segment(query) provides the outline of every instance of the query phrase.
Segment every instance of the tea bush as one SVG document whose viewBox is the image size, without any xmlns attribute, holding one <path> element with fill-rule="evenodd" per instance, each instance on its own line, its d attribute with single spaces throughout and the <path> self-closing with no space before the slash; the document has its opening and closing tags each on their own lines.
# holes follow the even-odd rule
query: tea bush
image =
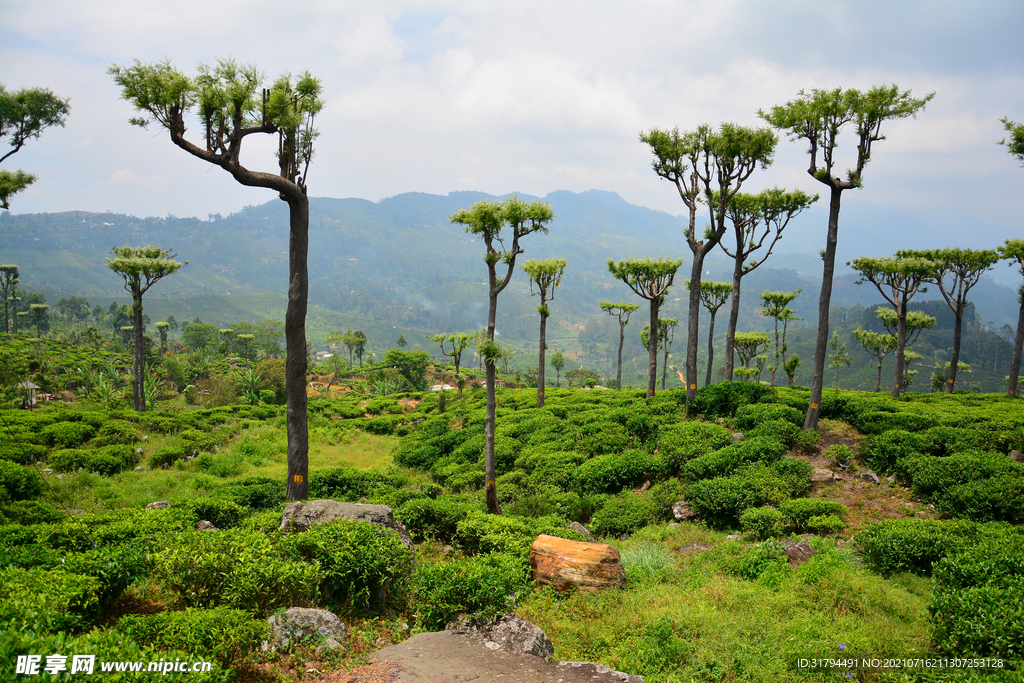
<svg viewBox="0 0 1024 683">
<path fill-rule="evenodd" d="M 929 499 L 936 493 L 964 483 L 985 479 L 1002 474 L 1024 475 L 1024 467 L 1003 454 L 972 451 L 946 457 L 919 456 L 906 458 L 898 462 L 895 469 L 900 478 L 925 500 Z"/>
<path fill-rule="evenodd" d="M 937 426 L 926 430 L 922 434 L 927 451 L 930 455 L 943 457 L 971 450 L 989 451 L 995 448 L 998 436 L 992 432 L 975 429 L 944 426 Z"/>
<path fill-rule="evenodd" d="M 108 420 L 103 423 L 96 438 L 96 442 L 100 445 L 125 444 L 133 444 L 139 441 L 139 437 L 138 428 L 133 424 L 129 422 L 121 420 Z"/>
<path fill-rule="evenodd" d="M 642 484 L 645 480 L 657 478 L 661 463 L 647 452 L 631 449 L 621 453 L 601 455 L 584 462 L 576 469 L 574 489 L 580 493 L 613 493 Z"/>
<path fill-rule="evenodd" d="M 6 523 L 5 519 L 20 525 L 31 525 L 45 523 L 55 523 L 61 521 L 67 517 L 67 513 L 50 504 L 37 500 L 22 500 L 0 505 L 0 524 Z"/>
<path fill-rule="evenodd" d="M 405 525 L 415 539 L 433 538 L 444 543 L 452 543 L 456 535 L 458 523 L 475 510 L 485 510 L 480 504 L 469 502 L 465 497 L 454 495 L 444 495 L 434 499 L 414 499 L 394 511 L 394 517 Z"/>
<path fill-rule="evenodd" d="M 888 520 L 872 524 L 855 536 L 855 540 L 869 565 L 885 573 L 906 571 L 925 576 L 931 575 L 933 564 L 947 556 L 966 551 L 986 539 L 1009 539 L 1021 534 L 1022 530 L 1003 523 L 981 524 L 964 520 L 927 520 L 907 519 L 903 520 Z"/>
<path fill-rule="evenodd" d="M 25 569 L 10 566 L 0 570 L 0 593 L 5 597 L 0 603 L 0 623 L 12 622 L 20 628 L 40 628 L 53 631 L 77 631 L 90 624 L 96 613 L 101 583 L 97 578 L 72 573 L 61 569 L 47 570 L 39 568 Z"/>
<path fill-rule="evenodd" d="M 893 472 L 897 462 L 904 458 L 922 454 L 925 450 L 925 440 L 919 435 L 900 429 L 893 429 L 877 435 L 869 437 L 863 441 L 860 447 L 861 459 L 877 472 L 882 473 L 888 473 Z"/>
<path fill-rule="evenodd" d="M 779 509 L 786 517 L 790 526 L 799 531 L 807 529 L 811 519 L 818 516 L 835 516 L 841 519 L 847 515 L 848 511 L 844 504 L 834 501 L 829 501 L 813 498 L 800 498 L 784 501 L 779 505 Z"/>
<path fill-rule="evenodd" d="M 808 532 L 824 536 L 836 534 L 846 528 L 846 523 L 840 515 L 832 514 L 824 514 L 810 517 L 805 525 Z"/>
<path fill-rule="evenodd" d="M 776 402 L 776 391 L 771 387 L 751 382 L 726 382 L 718 383 L 699 389 L 690 404 L 690 409 L 704 418 L 733 417 L 741 407 L 749 404 L 768 403 Z"/>
<path fill-rule="evenodd" d="M 787 532 L 786 516 L 776 508 L 768 507 L 746 509 L 740 517 L 740 526 L 746 532 L 752 533 L 759 539 L 779 536 Z"/>
<path fill-rule="evenodd" d="M 233 501 L 210 497 L 194 498 L 183 501 L 178 504 L 181 509 L 188 512 L 198 520 L 204 520 L 210 522 L 219 529 L 237 526 L 248 513 L 246 509 Z"/>
<path fill-rule="evenodd" d="M 687 462 L 682 472 L 693 481 L 720 476 L 727 476 L 743 465 L 755 462 L 772 463 L 780 459 L 788 451 L 784 444 L 774 439 L 763 437 L 757 437 L 724 447 L 718 450 Z"/>
<path fill-rule="evenodd" d="M 254 620 L 247 612 L 223 607 L 210 609 L 189 608 L 179 611 L 126 616 L 117 623 L 116 630 L 129 638 L 150 644 L 161 650 L 177 650 L 199 658 L 215 658 L 226 666 L 235 665 L 251 652 L 258 651 L 262 643 L 269 638 L 270 630 L 268 623 L 262 620 Z"/>
<path fill-rule="evenodd" d="M 43 437 L 48 444 L 61 448 L 76 448 L 92 438 L 97 430 L 90 424 L 78 422 L 58 422 L 47 426 L 41 432 Z"/>
<path fill-rule="evenodd" d="M 755 494 L 751 483 L 738 476 L 718 477 L 696 482 L 687 487 L 685 495 L 692 512 L 712 526 L 730 528 L 738 526 L 740 516 L 748 507 L 757 507 L 761 502 L 754 502 Z"/>
<path fill-rule="evenodd" d="M 136 463 L 136 456 L 135 451 L 131 446 L 121 445 L 110 445 L 87 453 L 84 466 L 87 471 L 105 475 L 112 475 L 133 468 Z"/>
<path fill-rule="evenodd" d="M 8 460 L 0 460 L 0 502 L 26 500 L 34 499 L 39 496 L 42 489 L 42 480 L 35 470 L 29 467 L 17 464 Z"/>
<path fill-rule="evenodd" d="M 631 491 L 626 491 L 610 499 L 591 518 L 591 532 L 605 536 L 619 536 L 631 533 L 658 520 L 658 512 L 649 498 L 640 496 Z"/>
<path fill-rule="evenodd" d="M 745 433 L 765 423 L 778 420 L 783 420 L 801 429 L 804 421 L 803 413 L 798 409 L 779 403 L 755 403 L 740 407 L 736 412 L 735 416 L 737 428 Z"/>
<path fill-rule="evenodd" d="M 152 565 L 146 553 L 139 549 L 130 545 L 122 546 L 107 546 L 76 553 L 68 553 L 53 564 L 52 568 L 61 569 L 80 575 L 93 577 L 101 581 L 97 596 L 99 606 L 105 609 L 110 607 L 121 594 L 139 578 L 149 575 Z"/>
<path fill-rule="evenodd" d="M 85 466 L 86 460 L 90 454 L 90 451 L 78 449 L 61 449 L 55 451 L 48 456 L 47 461 L 48 466 L 57 472 L 65 473 L 77 471 L 80 468 Z"/>
<path fill-rule="evenodd" d="M 314 471 L 309 474 L 309 499 L 331 499 L 356 503 L 360 498 L 370 496 L 387 487 L 400 487 L 403 483 L 399 478 L 376 471 L 359 470 L 349 467 L 341 467 Z"/>
<path fill-rule="evenodd" d="M 802 428 L 787 420 L 775 419 L 762 422 L 756 428 L 745 431 L 745 436 L 749 438 L 767 438 L 780 443 L 788 449 L 793 447 L 801 441 L 804 434 Z"/>
<path fill-rule="evenodd" d="M 521 598 L 530 588 L 529 564 L 505 554 L 494 553 L 463 559 L 457 559 L 440 564 L 421 563 L 417 568 L 413 578 L 417 622 L 420 627 L 430 630 L 441 630 L 460 613 L 472 613 L 486 618 L 502 614 L 510 610 L 517 598 Z"/>
<path fill-rule="evenodd" d="M 49 450 L 46 446 L 25 441 L 0 441 L 0 460 L 6 460 L 25 465 L 29 465 L 38 461 L 46 459 Z"/>
<path fill-rule="evenodd" d="M 951 516 L 981 522 L 1004 521 L 1014 523 L 1024 522 L 1024 477 L 1019 474 L 1004 474 L 989 478 L 967 482 L 942 491 L 934 496 L 934 503 L 937 509 Z"/>
<path fill-rule="evenodd" d="M 687 421 L 665 426 L 660 429 L 657 445 L 660 457 L 665 461 L 667 472 L 676 473 L 688 461 L 732 444 L 733 440 L 731 432 L 721 425 L 691 421 Z"/>
<path fill-rule="evenodd" d="M 247 477 L 224 485 L 216 490 L 215 495 L 233 501 L 239 505 L 256 510 L 265 510 L 275 508 L 284 501 L 284 489 L 279 481 L 265 477 Z"/>
</svg>

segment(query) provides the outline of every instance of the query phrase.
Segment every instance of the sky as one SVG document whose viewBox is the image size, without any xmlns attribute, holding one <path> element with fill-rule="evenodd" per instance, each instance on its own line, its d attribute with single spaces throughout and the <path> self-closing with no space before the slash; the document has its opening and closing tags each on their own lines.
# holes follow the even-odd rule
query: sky
<svg viewBox="0 0 1024 683">
<path fill-rule="evenodd" d="M 269 77 L 308 70 L 322 81 L 326 106 L 317 122 L 321 135 L 307 180 L 310 196 L 380 199 L 411 191 L 439 194 L 463 190 L 543 196 L 555 190 L 609 190 L 631 203 L 679 215 L 685 210 L 672 185 L 653 174 L 649 148 L 638 140 L 642 130 L 727 123 L 764 126 L 756 112 L 794 99 L 803 88 L 859 88 L 891 83 L 934 98 L 918 116 L 885 125 L 886 140 L 876 143 L 860 190 L 845 193 L 844 203 L 860 204 L 869 241 L 881 255 L 910 246 L 991 246 L 1024 234 L 1024 169 L 997 143 L 1004 135 L 1001 117 L 1024 122 L 1024 2 L 911 2 L 800 0 L 682 1 L 345 1 L 288 3 L 232 0 L 156 2 L 0 0 L 0 81 L 8 90 L 41 85 L 72 101 L 66 127 L 48 130 L 3 164 L 36 174 L 40 180 L 12 201 L 13 212 L 107 211 L 145 216 L 226 214 L 274 199 L 271 191 L 241 187 L 226 173 L 179 150 L 158 126 L 145 130 L 127 124 L 134 112 L 106 70 L 112 65 L 168 60 L 187 73 L 225 56 L 256 65 Z M 781 136 L 773 165 L 752 175 L 743 189 L 755 191 L 775 185 L 818 193 L 826 189 L 807 175 L 806 143 Z M 245 165 L 274 172 L 273 140 L 243 150 Z M 844 168 L 855 163 L 853 141 L 845 137 L 837 154 Z M 803 219 L 823 221 L 824 206 Z"/>
</svg>

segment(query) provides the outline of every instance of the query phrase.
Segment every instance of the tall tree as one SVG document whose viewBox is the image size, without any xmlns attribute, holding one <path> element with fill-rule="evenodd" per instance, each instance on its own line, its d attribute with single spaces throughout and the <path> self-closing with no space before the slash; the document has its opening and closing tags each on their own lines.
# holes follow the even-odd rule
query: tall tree
<svg viewBox="0 0 1024 683">
<path fill-rule="evenodd" d="M 670 355 L 671 346 L 674 338 L 674 331 L 679 322 L 677 318 L 658 318 L 658 345 L 663 354 L 661 380 L 661 387 L 664 392 L 667 386 L 667 379 L 668 359 Z M 645 324 L 641 331 L 640 336 L 643 345 L 647 347 L 649 340 L 650 328 L 650 324 Z"/>
<path fill-rule="evenodd" d="M 399 348 L 403 349 L 407 346 L 407 342 L 403 334 L 400 334 L 396 342 Z"/>
<path fill-rule="evenodd" d="M 810 161 L 807 174 L 830 188 L 830 202 L 826 245 L 823 255 L 823 276 L 819 304 L 818 329 L 812 378 L 811 395 L 803 429 L 816 429 L 818 421 L 829 335 L 829 315 L 842 191 L 862 187 L 864 168 L 870 158 L 873 143 L 884 139 L 880 129 L 886 121 L 914 116 L 934 97 L 934 92 L 922 98 L 912 98 L 910 90 L 902 91 L 895 85 L 874 87 L 866 92 L 850 89 L 800 91 L 797 99 L 758 114 L 775 128 L 788 132 L 792 139 L 806 139 Z M 857 159 L 854 167 L 846 172 L 846 179 L 841 179 L 836 165 L 835 152 L 841 133 L 849 124 L 853 124 L 857 141 Z"/>
<path fill-rule="evenodd" d="M 911 348 L 924 330 L 934 328 L 938 319 L 921 311 L 908 311 L 905 321 L 906 331 L 906 338 L 903 367 L 901 371 L 903 386 L 909 386 L 911 375 L 917 375 L 916 371 L 912 373 L 908 372 L 911 361 L 920 358 L 918 354 L 911 352 Z M 891 336 L 896 340 L 899 324 L 899 317 L 897 311 L 892 308 L 880 307 L 874 311 L 881 322 Z"/>
<path fill-rule="evenodd" d="M 727 216 L 732 225 L 735 244 L 731 250 L 724 239 L 720 244 L 723 251 L 733 259 L 732 301 L 727 329 L 725 349 L 725 380 L 731 380 L 734 366 L 733 340 L 739 316 L 742 278 L 760 266 L 769 257 L 791 219 L 818 200 L 819 195 L 810 196 L 799 190 L 788 193 L 778 188 L 772 188 L 755 195 L 743 193 L 736 194 L 727 206 Z M 767 249 L 759 259 L 746 260 L 762 248 L 770 236 Z"/>
<path fill-rule="evenodd" d="M 465 231 L 483 239 L 486 250 L 484 260 L 488 269 L 488 306 L 487 339 L 481 350 L 485 359 L 487 390 L 487 405 L 485 419 L 485 497 L 489 513 L 500 514 L 496 491 L 496 476 L 494 450 L 495 408 L 495 362 L 500 351 L 494 341 L 498 295 L 506 288 L 514 272 L 516 257 L 523 252 L 520 242 L 525 236 L 538 232 L 547 234 L 547 224 L 555 217 L 549 204 L 538 202 L 528 203 L 513 196 L 506 201 L 478 202 L 469 209 L 461 209 L 450 217 L 451 222 L 465 226 Z M 512 242 L 508 246 L 501 233 L 506 226 L 512 231 Z M 499 281 L 497 271 L 499 261 L 507 267 L 504 275 Z"/>
<path fill-rule="evenodd" d="M 546 330 L 546 323 L 550 313 L 546 302 L 554 300 L 554 289 L 559 285 L 567 263 L 565 259 L 548 259 L 543 261 L 535 260 L 529 260 L 520 267 L 530 276 L 530 292 L 532 297 L 535 293 L 540 295 L 541 302 L 537 309 L 540 316 L 537 407 L 544 407 Z M 534 293 L 534 285 L 538 289 Z"/>
<path fill-rule="evenodd" d="M 1007 396 L 1012 397 L 1016 396 L 1021 369 L 1022 349 L 1024 345 L 1024 283 L 1017 291 L 1020 307 L 1008 384 Z M 1017 267 L 1021 275 L 1024 276 L 1024 240 L 1018 239 L 1007 239 L 1005 244 L 999 247 L 999 253 L 1002 259 L 1007 259 L 1011 261 L 1011 266 Z M 1024 126 L 1021 126 L 1021 152 L 1024 156 Z"/>
<path fill-rule="evenodd" d="M 897 252 L 897 258 L 918 256 L 932 261 L 935 265 L 935 270 L 929 282 L 936 285 L 955 317 L 952 357 L 944 391 L 951 394 L 954 390 L 960 355 L 963 316 L 968 304 L 967 297 L 969 290 L 978 283 L 983 273 L 992 268 L 1000 259 L 999 254 L 994 250 L 978 250 L 955 248 L 915 251 L 906 250 Z"/>
<path fill-rule="evenodd" d="M 43 332 L 43 325 L 46 321 L 47 313 L 50 307 L 46 304 L 38 303 L 33 303 L 29 306 L 31 314 L 35 317 L 36 335 L 37 337 L 41 337 Z"/>
<path fill-rule="evenodd" d="M 711 381 L 714 358 L 714 343 L 713 345 L 715 320 L 718 311 L 729 299 L 735 288 L 734 284 L 710 281 L 702 281 L 699 286 L 702 305 L 709 311 L 710 317 L 708 340 L 708 358 L 705 382 L 705 386 L 711 385 Z M 685 287 L 690 288 L 691 283 L 687 279 Z"/>
<path fill-rule="evenodd" d="M 892 398 L 898 398 L 903 388 L 904 353 L 907 342 L 907 325 L 908 303 L 918 291 L 927 291 L 921 287 L 932 278 L 935 272 L 935 262 L 920 257 L 890 258 L 862 257 L 847 263 L 861 275 L 856 284 L 867 282 L 873 284 L 886 301 L 892 305 L 897 317 L 894 379 L 892 393 Z"/>
<path fill-rule="evenodd" d="M 601 309 L 605 311 L 610 315 L 618 319 L 620 330 L 620 335 L 618 347 L 617 360 L 616 390 L 621 392 L 622 362 L 622 354 L 624 342 L 624 330 L 632 313 L 639 309 L 639 305 L 622 302 L 618 303 L 614 303 L 605 301 L 599 303 Z"/>
<path fill-rule="evenodd" d="M 551 363 L 554 369 L 556 369 L 556 388 L 560 386 L 560 375 L 565 366 L 565 360 L 563 354 L 560 352 L 556 352 L 551 358 Z"/>
<path fill-rule="evenodd" d="M 167 130 L 173 143 L 192 155 L 227 171 L 242 185 L 272 189 L 289 207 L 289 282 L 285 326 L 287 350 L 286 377 L 288 460 L 287 501 L 308 498 L 308 441 L 305 322 L 308 294 L 308 270 L 307 266 L 309 211 L 306 182 L 318 132 L 312 124 L 323 106 L 320 81 L 307 72 L 293 81 L 289 74 L 279 77 L 270 88 L 263 87 L 264 77 L 254 65 L 240 65 L 230 59 L 218 61 L 216 66 L 199 65 L 197 77 L 190 78 L 170 65 L 169 61 L 150 65 L 137 62 L 132 67 L 112 66 L 109 72 L 122 90 L 122 96 L 144 115 L 130 122 L 143 127 L 154 121 Z M 261 134 L 277 135 L 278 174 L 251 170 L 239 161 L 245 138 Z M 204 136 L 198 145 L 186 138 L 186 120 L 195 110 Z"/>
<path fill-rule="evenodd" d="M 161 354 L 165 353 L 169 327 L 171 326 L 165 319 L 164 321 L 158 321 L 155 325 L 159 333 L 161 345 Z"/>
<path fill-rule="evenodd" d="M 774 363 L 771 368 L 771 386 L 775 385 L 776 373 L 787 363 L 786 354 L 788 348 L 786 342 L 786 335 L 789 322 L 796 320 L 795 311 L 787 306 L 800 294 L 801 289 L 790 292 L 777 292 L 767 291 L 761 294 L 761 315 L 774 319 Z M 779 322 L 783 324 L 782 334 L 780 339 Z"/>
<path fill-rule="evenodd" d="M 768 335 L 763 332 L 750 332 L 748 333 L 736 333 L 735 338 L 735 344 L 736 352 L 740 357 L 743 368 L 747 372 L 741 373 L 737 371 L 737 374 L 741 374 L 745 379 L 749 379 L 756 374 L 759 374 L 759 370 L 750 369 L 750 362 L 766 349 L 770 341 Z"/>
<path fill-rule="evenodd" d="M 5 316 L 4 321 L 4 333 L 9 335 L 11 331 L 8 322 L 10 314 L 8 305 L 14 295 L 20 275 L 19 267 L 17 265 L 5 264 L 0 266 L 0 289 L 3 292 Z M 15 302 L 14 316 L 17 314 L 16 304 Z M 17 333 L 16 323 L 15 319 L 14 333 Z"/>
<path fill-rule="evenodd" d="M 608 268 L 612 275 L 626 283 L 636 294 L 650 302 L 650 313 L 649 324 L 651 331 L 648 343 L 649 361 L 647 399 L 654 397 L 657 380 L 658 314 L 661 306 L 678 270 L 683 260 L 661 259 L 625 259 L 616 264 L 612 259 L 608 259 Z M 687 374 L 687 385 L 691 382 L 693 375 Z"/>
<path fill-rule="evenodd" d="M 461 400 L 463 394 L 462 387 L 459 377 L 461 358 L 462 353 L 469 344 L 471 340 L 471 335 L 464 333 L 454 333 L 447 335 L 443 333 L 434 336 L 426 335 L 426 338 L 438 344 L 443 355 L 451 358 L 455 367 L 455 376 L 458 387 L 459 397 Z M 450 343 L 452 347 L 451 351 L 445 351 L 445 343 Z"/>
<path fill-rule="evenodd" d="M 368 340 L 364 332 L 360 330 L 357 330 L 352 333 L 354 345 L 353 345 L 356 355 L 359 360 L 360 367 L 362 367 L 362 361 Z"/>
<path fill-rule="evenodd" d="M 654 156 L 652 167 L 658 176 L 673 183 L 690 216 L 685 232 L 688 245 L 694 256 L 690 279 L 692 284 L 689 298 L 686 373 L 686 388 L 688 402 L 696 393 L 697 361 L 701 281 L 704 259 L 720 242 L 726 231 L 726 211 L 729 204 L 759 164 L 763 169 L 772 163 L 777 138 L 769 129 L 753 129 L 726 122 L 716 132 L 708 125 L 699 126 L 695 131 L 680 134 L 678 127 L 669 132 L 656 129 L 640 135 L 641 141 L 649 145 Z M 696 222 L 697 208 L 700 201 L 707 203 L 711 225 L 698 236 Z M 656 325 L 652 317 L 652 328 Z"/>
<path fill-rule="evenodd" d="M 113 258 L 107 258 L 107 267 L 123 277 L 125 289 L 131 294 L 133 301 L 132 311 L 133 329 L 133 365 L 132 370 L 134 407 L 136 411 L 144 411 L 146 406 L 144 380 L 146 376 L 143 334 L 144 333 L 142 297 L 153 285 L 165 276 L 172 274 L 186 264 L 173 260 L 178 255 L 157 246 L 134 248 L 126 245 L 112 248 Z"/>
<path fill-rule="evenodd" d="M 31 139 L 38 139 L 43 131 L 54 126 L 64 126 L 70 110 L 69 99 L 63 99 L 58 97 L 48 89 L 38 88 L 25 88 L 16 92 L 8 91 L 0 83 L 0 138 L 7 138 L 11 149 L 0 158 L 0 163 L 17 152 Z M 8 210 L 10 197 L 26 188 L 36 180 L 36 176 L 20 170 L 16 171 L 0 170 L 0 208 Z"/>
<path fill-rule="evenodd" d="M 877 363 L 876 392 L 881 392 L 882 364 L 885 356 L 896 347 L 896 338 L 894 334 L 881 334 L 861 328 L 857 328 L 852 332 L 854 336 L 867 352 L 876 358 Z"/>
<path fill-rule="evenodd" d="M 1017 123 L 1006 118 L 1000 119 L 1009 137 L 1009 141 L 1004 138 L 999 144 L 1006 146 L 1008 152 L 1024 165 L 1024 124 Z"/>
</svg>

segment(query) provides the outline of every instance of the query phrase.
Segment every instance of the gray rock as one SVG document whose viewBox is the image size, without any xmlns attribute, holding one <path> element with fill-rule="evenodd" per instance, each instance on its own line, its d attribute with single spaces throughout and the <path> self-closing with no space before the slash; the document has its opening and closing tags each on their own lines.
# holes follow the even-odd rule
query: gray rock
<svg viewBox="0 0 1024 683">
<path fill-rule="evenodd" d="M 534 624 L 513 614 L 506 614 L 496 619 L 482 619 L 463 615 L 447 626 L 446 630 L 460 634 L 476 634 L 510 652 L 532 655 L 549 661 L 554 652 L 553 644 L 544 632 Z"/>
<path fill-rule="evenodd" d="M 141 448 L 136 448 L 135 451 L 136 456 L 141 456 L 144 454 L 144 450 Z"/>
<path fill-rule="evenodd" d="M 712 550 L 715 546 L 711 544 L 700 542 L 693 542 L 676 548 L 675 551 L 681 554 L 698 554 Z"/>
<path fill-rule="evenodd" d="M 215 525 L 210 522 L 206 520 L 201 520 L 196 522 L 195 527 L 196 530 L 205 531 L 217 531 L 219 530 Z"/>
<path fill-rule="evenodd" d="M 140 465 L 141 466 L 137 466 L 133 469 L 136 471 L 143 471 L 143 467 Z"/>
<path fill-rule="evenodd" d="M 727 535 L 726 539 L 729 541 L 740 541 L 742 537 L 740 534 L 730 534 L 732 535 Z"/>
<path fill-rule="evenodd" d="M 168 501 L 156 501 L 149 504 L 144 508 L 147 510 L 155 510 L 164 509 L 170 507 L 171 503 Z"/>
<path fill-rule="evenodd" d="M 896 482 L 896 477 L 892 475 L 886 478 L 886 482 L 890 484 L 895 484 Z"/>
<path fill-rule="evenodd" d="M 684 521 L 696 516 L 690 509 L 688 502 L 684 499 L 680 499 L 673 504 L 672 508 L 673 516 L 676 521 Z"/>
<path fill-rule="evenodd" d="M 294 642 L 307 638 L 318 636 L 336 640 L 339 644 L 347 636 L 348 628 L 335 614 L 324 610 L 294 607 L 286 610 L 283 615 L 273 615 L 267 621 L 271 628 L 270 641 L 264 642 L 261 649 L 265 652 L 286 650 Z"/>
<path fill-rule="evenodd" d="M 1011 450 L 1009 454 L 1010 458 L 1020 463 L 1024 463 L 1024 453 L 1016 450 Z"/>
<path fill-rule="evenodd" d="M 880 484 L 880 479 L 877 474 L 872 470 L 866 470 L 866 471 L 857 475 L 857 478 L 863 481 L 875 484 Z"/>
<path fill-rule="evenodd" d="M 808 561 L 817 551 L 810 543 L 805 540 L 797 542 L 787 540 L 781 543 L 786 547 L 785 555 L 794 571 L 802 564 Z"/>
<path fill-rule="evenodd" d="M 329 522 L 336 519 L 342 519 L 375 524 L 397 533 L 405 546 L 411 550 L 414 548 L 409 532 L 403 524 L 394 520 L 391 508 L 385 505 L 340 502 L 326 499 L 304 502 L 298 501 L 285 506 L 280 527 L 282 533 L 302 532 L 313 526 Z"/>
<path fill-rule="evenodd" d="M 745 437 L 743 433 L 737 432 L 733 432 L 731 436 L 734 443 L 738 443 L 743 441 Z"/>
<path fill-rule="evenodd" d="M 589 674 L 596 680 L 600 674 L 605 676 L 601 680 L 618 683 L 644 683 L 643 678 L 640 676 L 617 671 L 599 663 L 572 661 L 560 662 L 556 666 L 570 668 L 576 670 L 578 673 Z"/>
<path fill-rule="evenodd" d="M 578 522 L 573 521 L 568 528 L 579 533 L 589 542 L 594 542 L 595 540 L 591 533 L 587 530 L 585 526 Z"/>
<path fill-rule="evenodd" d="M 826 484 L 833 483 L 837 478 L 834 472 L 830 470 L 822 468 L 815 468 L 811 473 L 809 479 L 811 484 Z"/>
<path fill-rule="evenodd" d="M 50 468 L 46 468 L 42 470 L 42 471 L 44 475 L 49 475 L 53 473 L 53 470 Z"/>
</svg>

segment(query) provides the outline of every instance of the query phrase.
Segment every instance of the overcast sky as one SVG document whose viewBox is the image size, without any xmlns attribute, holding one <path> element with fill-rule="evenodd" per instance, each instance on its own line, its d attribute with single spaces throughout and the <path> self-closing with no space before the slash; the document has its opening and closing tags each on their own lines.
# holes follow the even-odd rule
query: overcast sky
<svg viewBox="0 0 1024 683">
<path fill-rule="evenodd" d="M 15 213 L 90 210 L 150 216 L 227 214 L 274 198 L 268 190 L 242 188 L 223 171 L 186 155 L 158 127 L 145 131 L 126 123 L 133 112 L 106 71 L 110 65 L 170 60 L 185 72 L 225 56 L 257 64 L 269 77 L 307 69 L 322 80 L 327 105 L 319 121 L 321 136 L 307 182 L 312 196 L 382 198 L 412 191 L 442 194 L 457 190 L 543 195 L 555 190 L 610 189 L 632 203 L 680 214 L 683 208 L 672 187 L 651 172 L 649 149 L 637 141 L 640 130 L 725 122 L 759 126 L 756 110 L 791 101 L 802 88 L 862 88 L 891 83 L 936 97 L 918 117 L 886 125 L 887 140 L 876 144 L 862 190 L 846 194 L 929 225 L 943 242 L 990 246 L 1023 234 L 1024 170 L 996 142 L 1003 137 L 1001 116 L 1024 122 L 1024 2 L 853 2 L 748 0 L 739 2 L 598 1 L 434 2 L 233 2 L 222 0 L 159 2 L 69 2 L 0 0 L 0 81 L 9 89 L 41 85 L 72 99 L 67 128 L 49 130 L 3 164 L 39 175 L 38 182 L 11 202 Z M 773 167 L 756 173 L 745 187 L 781 186 L 823 191 L 806 173 L 805 144 L 781 139 Z M 270 144 L 243 154 L 250 167 L 275 170 Z"/>
</svg>

